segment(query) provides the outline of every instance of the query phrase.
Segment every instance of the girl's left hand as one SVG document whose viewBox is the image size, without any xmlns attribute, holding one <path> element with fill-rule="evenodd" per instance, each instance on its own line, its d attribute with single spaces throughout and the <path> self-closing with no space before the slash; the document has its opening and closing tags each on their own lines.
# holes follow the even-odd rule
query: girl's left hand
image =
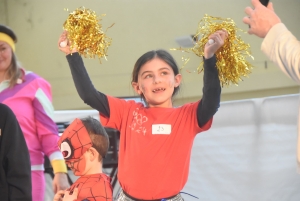
<svg viewBox="0 0 300 201">
<path fill-rule="evenodd" d="M 205 59 L 207 59 L 211 58 L 220 47 L 224 45 L 224 41 L 226 40 L 228 36 L 228 32 L 224 30 L 219 30 L 209 36 L 208 39 L 212 39 L 214 42 L 210 44 L 209 43 L 209 42 L 206 43 L 204 51 L 204 55 Z"/>
</svg>

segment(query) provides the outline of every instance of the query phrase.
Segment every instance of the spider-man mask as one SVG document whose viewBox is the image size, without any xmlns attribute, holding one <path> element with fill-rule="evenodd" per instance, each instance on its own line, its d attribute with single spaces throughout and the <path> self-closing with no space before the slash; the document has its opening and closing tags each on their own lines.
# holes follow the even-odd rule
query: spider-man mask
<svg viewBox="0 0 300 201">
<path fill-rule="evenodd" d="M 86 165 L 86 161 L 84 156 L 83 155 L 92 145 L 92 143 L 87 130 L 84 125 L 80 119 L 76 118 L 66 129 L 63 133 L 59 140 L 58 145 L 63 155 L 67 165 L 71 168 L 75 175 L 79 176 L 82 175 L 85 170 Z"/>
</svg>

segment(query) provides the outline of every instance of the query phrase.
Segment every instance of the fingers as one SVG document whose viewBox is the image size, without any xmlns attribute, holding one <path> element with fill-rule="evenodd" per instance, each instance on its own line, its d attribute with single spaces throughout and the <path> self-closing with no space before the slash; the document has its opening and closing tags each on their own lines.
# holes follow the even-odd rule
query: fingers
<svg viewBox="0 0 300 201">
<path fill-rule="evenodd" d="M 220 33 L 221 38 L 224 40 L 226 40 L 228 37 L 228 32 L 224 29 L 221 30 L 216 32 Z"/>
<path fill-rule="evenodd" d="M 262 6 L 261 2 L 258 0 L 252 0 L 251 2 L 254 8 L 255 8 L 260 5 Z"/>
<path fill-rule="evenodd" d="M 251 34 L 255 34 L 254 33 L 251 28 L 248 30 L 248 34 L 253 35 Z"/>
<path fill-rule="evenodd" d="M 249 17 L 247 16 L 245 16 L 242 21 L 244 22 L 242 23 L 249 25 L 249 29 L 248 32 L 251 36 L 252 33 L 250 24 L 251 22 Z"/>
<path fill-rule="evenodd" d="M 69 201 L 70 200 L 77 200 L 78 194 L 78 187 L 75 187 L 74 189 L 70 191 L 71 190 L 67 190 L 64 195 L 63 198 L 63 200 Z"/>
<path fill-rule="evenodd" d="M 68 41 L 66 40 L 62 41 L 59 43 L 60 48 L 61 47 L 66 47 L 68 43 Z"/>
<path fill-rule="evenodd" d="M 68 40 L 67 35 L 68 35 L 67 31 L 64 31 L 61 38 L 60 39 L 59 46 L 62 47 L 66 47 L 68 44 Z"/>
<path fill-rule="evenodd" d="M 249 26 L 250 22 L 250 18 L 247 16 L 246 15 L 243 19 L 243 23 L 248 24 Z"/>
<path fill-rule="evenodd" d="M 225 30 L 219 30 L 209 36 L 208 39 L 211 39 L 218 43 L 223 44 L 225 40 L 226 40 L 228 36 L 228 32 Z"/>
<path fill-rule="evenodd" d="M 59 191 L 55 194 L 55 195 L 53 199 L 53 201 L 61 201 L 64 194 L 64 192 L 65 191 L 61 190 Z"/>
<path fill-rule="evenodd" d="M 73 192 L 74 197 L 75 196 L 78 196 L 78 187 L 76 187 Z"/>
<path fill-rule="evenodd" d="M 72 53 L 77 52 L 77 51 L 76 47 L 73 47 L 72 51 L 70 48 L 71 44 L 72 45 L 71 41 L 68 40 L 68 33 L 69 32 L 65 31 L 60 35 L 58 42 L 58 49 L 63 52 L 67 55 Z"/>
<path fill-rule="evenodd" d="M 63 31 L 63 32 L 59 38 L 58 43 L 59 48 L 64 48 L 71 45 L 70 44 L 70 43 L 68 39 L 68 33 L 67 31 Z"/>
<path fill-rule="evenodd" d="M 246 7 L 244 11 L 248 16 L 252 16 L 251 15 L 253 11 L 254 10 L 250 7 Z"/>
<path fill-rule="evenodd" d="M 67 40 L 67 31 L 62 31 L 64 32 L 60 35 L 58 43 L 59 44 L 62 42 Z"/>
</svg>

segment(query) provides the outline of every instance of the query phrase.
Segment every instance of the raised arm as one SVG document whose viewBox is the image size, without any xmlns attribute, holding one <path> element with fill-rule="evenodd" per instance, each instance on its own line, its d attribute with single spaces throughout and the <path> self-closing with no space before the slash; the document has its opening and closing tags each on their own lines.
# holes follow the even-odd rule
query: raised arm
<svg viewBox="0 0 300 201">
<path fill-rule="evenodd" d="M 201 100 L 199 103 L 197 110 L 197 117 L 198 123 L 200 127 L 204 126 L 213 116 L 217 111 L 220 105 L 220 98 L 221 90 L 220 81 L 218 75 L 218 71 L 216 67 L 216 61 L 215 52 L 224 44 L 224 40 L 228 37 L 228 33 L 223 30 L 219 30 L 208 37 L 214 42 L 212 43 L 207 43 L 205 47 L 204 56 L 204 72 L 203 83 L 204 81 L 203 90 L 203 95 Z"/>
<path fill-rule="evenodd" d="M 67 40 L 67 32 L 63 32 L 63 33 L 60 37 L 58 43 L 59 48 L 62 52 L 66 53 L 66 57 L 68 61 L 71 72 L 75 86 L 80 97 L 84 102 L 93 108 L 97 110 L 102 114 L 108 117 L 110 116 L 110 113 L 108 101 L 106 95 L 96 90 L 90 79 L 88 74 L 86 70 L 82 59 L 78 52 L 74 48 L 71 52 L 69 42 L 67 43 L 65 47 L 60 47 L 60 43 Z"/>
<path fill-rule="evenodd" d="M 197 116 L 198 124 L 201 128 L 202 127 L 210 120 L 217 111 L 220 105 L 220 100 L 221 90 L 220 81 L 218 75 L 218 71 L 216 67 L 216 58 L 214 55 L 211 59 L 204 60 L 204 72 L 203 83 L 204 81 L 203 88 L 203 95 L 201 100 L 199 103 L 197 110 Z"/>
<path fill-rule="evenodd" d="M 283 72 L 289 77 L 295 81 L 300 85 L 300 43 L 294 35 L 286 28 L 284 24 L 280 23 L 272 27 L 264 39 L 262 44 L 261 49 L 271 61 L 278 65 Z"/>
<path fill-rule="evenodd" d="M 280 67 L 280 68 L 284 73 L 295 81 L 300 85 L 300 42 L 286 27 L 274 11 L 272 2 L 269 2 L 267 7 L 263 6 L 258 0 L 252 0 L 253 7 L 246 7 L 244 12 L 248 15 L 243 18 L 243 22 L 249 25 L 248 33 L 252 34 L 264 39 L 261 48 L 262 50 L 270 60 Z"/>
</svg>

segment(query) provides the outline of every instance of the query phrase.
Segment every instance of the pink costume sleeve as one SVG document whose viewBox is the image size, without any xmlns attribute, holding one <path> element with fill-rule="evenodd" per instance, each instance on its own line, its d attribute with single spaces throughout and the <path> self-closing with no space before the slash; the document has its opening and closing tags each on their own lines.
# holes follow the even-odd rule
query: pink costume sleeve
<svg viewBox="0 0 300 201">
<path fill-rule="evenodd" d="M 58 130 L 56 124 L 52 119 L 54 110 L 52 103 L 51 87 L 49 83 L 45 80 L 39 77 L 38 84 L 38 88 L 35 95 L 35 99 L 33 101 L 34 112 L 35 114 L 36 129 L 39 140 L 41 142 L 43 151 L 49 158 L 51 160 L 63 160 L 63 157 L 57 145 L 58 140 L 59 138 L 58 134 Z"/>
</svg>

